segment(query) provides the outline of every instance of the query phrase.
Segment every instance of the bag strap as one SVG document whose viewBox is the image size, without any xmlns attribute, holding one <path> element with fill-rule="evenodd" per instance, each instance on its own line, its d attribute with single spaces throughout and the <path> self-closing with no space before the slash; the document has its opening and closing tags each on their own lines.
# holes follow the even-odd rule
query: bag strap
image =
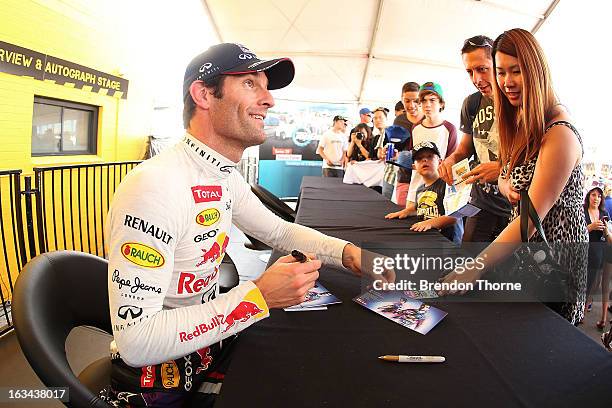
<svg viewBox="0 0 612 408">
<path fill-rule="evenodd" d="M 531 219 L 537 231 L 547 246 L 549 246 L 541 221 L 532 203 L 526 190 L 520 190 L 520 219 L 521 241 L 524 242 L 528 242 L 528 220 Z"/>
</svg>

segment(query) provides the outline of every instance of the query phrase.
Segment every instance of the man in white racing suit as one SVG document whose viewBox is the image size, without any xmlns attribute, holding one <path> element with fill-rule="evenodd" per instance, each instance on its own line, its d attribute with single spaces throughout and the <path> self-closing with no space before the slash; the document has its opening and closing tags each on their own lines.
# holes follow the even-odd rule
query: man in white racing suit
<svg viewBox="0 0 612 408">
<path fill-rule="evenodd" d="M 127 175 L 117 190 L 107 220 L 107 240 L 109 247 L 109 300 L 114 339 L 111 345 L 112 383 L 105 395 L 107 402 L 117 406 L 208 406 L 219 391 L 227 365 L 229 348 L 235 335 L 257 321 L 268 317 L 270 308 L 281 308 L 300 303 L 316 281 L 321 263 L 347 268 L 361 275 L 361 249 L 349 243 L 280 219 L 264 207 L 235 168 L 245 148 L 260 144 L 265 140 L 263 128 L 267 110 L 275 104 L 269 90 L 285 87 L 293 80 L 294 64 L 285 58 L 263 61 L 243 45 L 224 43 L 212 47 L 192 60 L 186 70 L 184 82 L 184 120 L 187 131 L 182 141 L 137 167 Z M 219 267 L 225 253 L 232 224 L 273 247 L 286 252 L 296 249 L 317 255 L 310 262 L 300 263 L 290 255 L 282 257 L 255 280 L 242 283 L 225 294 L 219 294 Z"/>
</svg>

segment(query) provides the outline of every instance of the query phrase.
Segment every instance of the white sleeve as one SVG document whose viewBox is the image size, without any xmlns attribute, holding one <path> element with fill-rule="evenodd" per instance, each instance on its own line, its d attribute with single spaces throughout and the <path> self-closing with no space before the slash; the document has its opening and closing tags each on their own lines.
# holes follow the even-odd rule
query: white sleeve
<svg viewBox="0 0 612 408">
<path fill-rule="evenodd" d="M 238 173 L 232 180 L 231 190 L 234 194 L 235 204 L 233 208 L 233 220 L 238 228 L 270 246 L 285 252 L 289 252 L 294 249 L 315 254 L 325 264 L 342 267 L 342 257 L 343 249 L 350 242 L 328 236 L 310 228 L 285 221 L 274 214 L 264 206 L 258 198 L 251 192 L 250 187 Z"/>
<path fill-rule="evenodd" d="M 327 133 L 323 133 L 319 141 L 317 149 L 320 148 L 325 148 L 325 146 L 327 142 Z"/>
<path fill-rule="evenodd" d="M 412 178 L 410 182 L 409 190 L 407 196 L 407 201 L 416 202 L 416 192 L 419 187 L 424 183 L 422 176 L 415 171 L 413 171 L 412 176 Z"/>
<path fill-rule="evenodd" d="M 109 304 L 115 345 L 125 363 L 136 367 L 157 364 L 184 356 L 217 342 L 244 329 L 256 321 L 269 316 L 268 308 L 258 288 L 251 282 L 244 283 L 228 292 L 202 304 L 199 298 L 187 299 L 185 306 L 172 309 L 164 308 L 164 300 L 170 292 L 170 285 L 176 269 L 180 268 L 180 258 L 191 253 L 193 249 L 187 245 L 191 240 L 182 238 L 187 235 L 188 211 L 188 201 L 177 186 L 176 178 L 159 172 L 145 174 L 128 175 L 117 191 L 108 217 L 106 230 L 109 249 Z"/>
</svg>

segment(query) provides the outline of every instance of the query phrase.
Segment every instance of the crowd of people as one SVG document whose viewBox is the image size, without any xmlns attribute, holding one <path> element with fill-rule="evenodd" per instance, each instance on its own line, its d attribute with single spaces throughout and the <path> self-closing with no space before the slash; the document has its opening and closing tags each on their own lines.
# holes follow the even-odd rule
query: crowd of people
<svg viewBox="0 0 612 408">
<path fill-rule="evenodd" d="M 521 191 L 526 191 L 540 219 L 547 240 L 561 247 L 555 252 L 556 260 L 568 274 L 569 293 L 566 301 L 547 304 L 574 325 L 580 324 L 590 309 L 592 291 L 601 284 L 603 301 L 601 319 L 596 326 L 603 331 L 607 320 L 611 249 L 605 245 L 611 231 L 608 214 L 603 207 L 604 190 L 596 186 L 584 196 L 585 179 L 582 168 L 583 144 L 566 107 L 559 102 L 552 86 L 550 71 L 544 52 L 533 35 L 523 29 L 505 31 L 495 41 L 483 35 L 467 38 L 460 51 L 465 69 L 477 91 L 465 98 L 461 111 L 459 137 L 455 127 L 442 117 L 445 106 L 444 93 L 440 83 L 404 83 L 401 92 L 402 100 L 396 104 L 394 124 L 406 130 L 408 137 L 400 143 L 390 144 L 392 140 L 383 129 L 387 114 L 381 107 L 375 110 L 372 132 L 366 130 L 372 113 L 367 107 L 360 111 L 361 123 L 351 131 L 350 144 L 343 158 L 339 155 L 337 176 L 342 176 L 341 167 L 360 160 L 386 160 L 382 180 L 382 195 L 394 199 L 403 209 L 384 216 L 390 219 L 417 216 L 421 219 L 410 227 L 416 232 L 436 228 L 454 242 L 493 243 L 482 252 L 488 259 L 483 268 L 473 268 L 460 274 L 452 271 L 443 282 L 473 282 L 486 274 L 505 259 L 521 244 L 519 204 Z M 459 181 L 453 179 L 452 166 L 464 159 L 471 159 L 471 170 L 463 175 L 461 181 L 472 185 L 470 203 L 480 210 L 476 215 L 463 219 L 446 216 L 443 203 L 446 187 Z M 531 221 L 528 229 L 530 242 L 542 241 Z M 402 152 L 411 152 L 411 160 L 400 160 Z M 355 155 L 355 146 L 362 150 L 369 154 Z M 396 150 L 389 161 L 388 146 Z M 609 347 L 611 335 L 605 334 L 604 339 Z M 347 122 L 344 117 L 335 117 L 336 122 Z M 358 130 L 365 136 L 362 140 L 357 138 Z M 320 151 L 327 147 L 321 142 Z"/>
<path fill-rule="evenodd" d="M 322 263 L 349 270 L 358 276 L 373 273 L 362 265 L 362 250 L 353 244 L 283 220 L 264 207 L 235 169 L 245 149 L 265 141 L 264 120 L 268 109 L 275 105 L 270 90 L 288 86 L 296 71 L 290 58 L 260 60 L 251 50 L 239 44 L 225 43 L 216 45 L 194 58 L 187 67 L 183 83 L 185 135 L 183 141 L 138 166 L 125 177 L 115 194 L 106 223 L 109 263 L 109 307 L 113 331 L 111 386 L 101 394 L 112 406 L 212 406 L 225 375 L 236 335 L 250 325 L 269 316 L 269 309 L 300 304 L 314 285 Z M 582 141 L 565 107 L 556 99 L 544 53 L 531 33 L 517 28 L 502 34 L 494 41 L 482 35 L 465 40 L 461 53 L 465 68 L 478 91 L 465 99 L 461 117 L 461 140 L 454 126 L 441 117 L 445 104 L 443 88 L 434 82 L 404 84 L 392 126 L 387 126 L 389 112 L 386 108 L 362 109 L 360 123 L 346 135 L 346 118 L 336 115 L 332 128 L 321 137 L 319 148 L 325 177 L 341 177 L 347 163 L 386 159 L 381 193 L 390 198 L 394 191 L 404 209 L 384 216 L 390 219 L 416 215 L 422 218 L 411 227 L 415 232 L 436 228 L 452 241 L 492 242 L 480 256 L 487 261 L 454 271 L 442 278 L 443 282 L 475 282 L 522 243 L 518 207 L 521 191 L 527 191 L 548 241 L 567 244 L 555 259 L 569 274 L 569 295 L 566 301 L 547 304 L 574 325 L 583 320 L 587 295 L 587 269 L 602 269 L 603 260 L 588 264 L 586 243 L 609 241 L 611 233 L 602 207 L 603 189 L 592 189 L 585 201 L 583 194 Z M 219 268 L 228 244 L 231 225 L 288 254 L 298 247 L 307 254 L 282 256 L 256 280 L 243 282 L 221 295 L 219 285 Z M 466 220 L 464 234 L 461 220 L 445 214 L 443 199 L 447 184 L 453 183 L 452 165 L 473 155 L 477 163 L 460 181 L 472 184 L 471 200 L 482 211 Z M 393 269 L 372 277 L 389 283 L 395 279 Z M 530 221 L 527 235 L 539 242 L 534 225 Z M 605 246 L 600 259 L 610 259 Z M 610 332 L 602 337 L 609 348 Z M 440 291 L 442 296 L 455 291 Z"/>
</svg>

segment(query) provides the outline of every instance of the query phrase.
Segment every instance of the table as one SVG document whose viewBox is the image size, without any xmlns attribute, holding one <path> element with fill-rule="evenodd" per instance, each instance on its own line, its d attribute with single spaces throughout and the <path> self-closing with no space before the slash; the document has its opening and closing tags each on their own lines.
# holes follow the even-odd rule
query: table
<svg viewBox="0 0 612 408">
<path fill-rule="evenodd" d="M 403 407 L 407 406 L 428 407 L 612 407 L 612 355 L 562 318 L 541 304 L 525 303 L 439 303 L 435 306 L 448 312 L 448 316 L 427 335 L 421 335 L 383 318 L 351 301 L 360 292 L 360 281 L 343 271 L 323 267 L 319 281 L 344 302 L 321 312 L 288 312 L 273 310 L 270 317 L 242 332 L 216 407 Z M 313 227 L 331 235 L 355 241 L 379 238 L 431 241 L 445 238 L 436 233 L 417 234 L 406 231 L 412 220 L 385 220 L 379 215 L 398 208 L 377 193 L 362 186 L 344 185 L 337 179 L 304 177 L 296 222 Z M 448 360 L 442 364 L 404 364 L 381 362 L 376 357 L 385 354 L 444 355 Z"/>
</svg>

